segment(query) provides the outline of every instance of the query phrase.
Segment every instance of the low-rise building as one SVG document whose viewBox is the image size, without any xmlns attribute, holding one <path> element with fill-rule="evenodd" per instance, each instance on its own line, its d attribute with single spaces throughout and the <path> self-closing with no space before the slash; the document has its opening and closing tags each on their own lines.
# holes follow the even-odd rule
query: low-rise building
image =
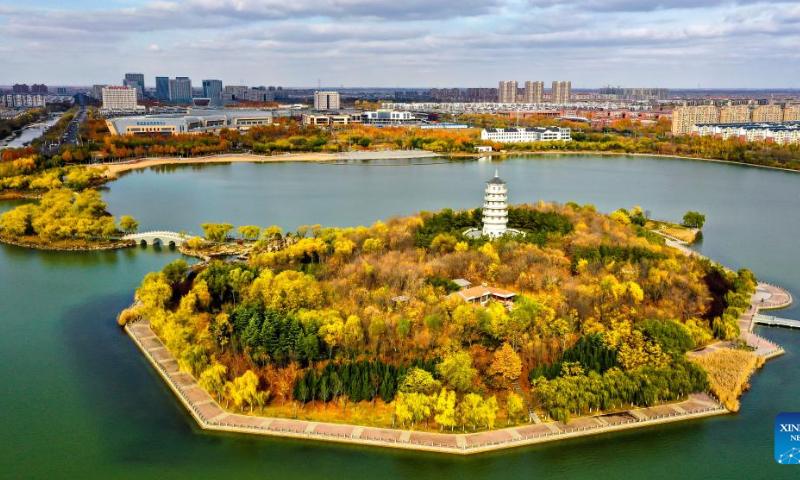
<svg viewBox="0 0 800 480">
<path fill-rule="evenodd" d="M 504 143 L 524 143 L 546 141 L 571 141 L 571 131 L 569 128 L 557 127 L 527 127 L 525 128 L 491 128 L 482 130 L 480 138 L 484 141 L 488 141 Z"/>
<path fill-rule="evenodd" d="M 384 109 L 374 111 L 364 112 L 361 115 L 362 123 L 373 125 L 394 125 L 413 124 L 418 121 L 412 112 L 404 111 L 399 111 Z"/>
<path fill-rule="evenodd" d="M 361 123 L 361 114 L 356 114 L 352 115 L 348 114 L 315 115 L 313 114 L 304 114 L 302 117 L 302 121 L 304 125 L 324 126 L 347 125 L 355 123 Z"/>
<path fill-rule="evenodd" d="M 507 305 L 511 304 L 516 296 L 514 292 L 501 288 L 488 286 L 484 284 L 482 285 L 464 289 L 451 295 L 470 303 L 480 304 L 484 306 L 491 301 L 496 301 Z"/>
<path fill-rule="evenodd" d="M 271 112 L 254 110 L 209 110 L 205 111 L 192 111 L 187 115 L 152 115 L 114 118 L 105 120 L 110 132 L 114 135 L 127 135 L 144 136 L 213 133 L 226 129 L 234 129 L 244 132 L 255 126 L 271 125 L 273 121 L 273 116 Z"/>
<path fill-rule="evenodd" d="M 46 99 L 44 95 L 38 94 L 7 94 L 3 95 L 0 95 L 0 105 L 9 108 L 35 108 L 44 107 L 46 103 Z"/>
<path fill-rule="evenodd" d="M 771 123 L 767 122 L 749 122 L 747 123 L 725 124 L 720 123 L 708 124 L 698 124 L 693 127 L 693 134 L 700 136 L 711 136 L 725 140 L 732 139 L 749 142 L 764 142 L 784 145 L 789 144 L 800 144 L 800 122 Z"/>
</svg>

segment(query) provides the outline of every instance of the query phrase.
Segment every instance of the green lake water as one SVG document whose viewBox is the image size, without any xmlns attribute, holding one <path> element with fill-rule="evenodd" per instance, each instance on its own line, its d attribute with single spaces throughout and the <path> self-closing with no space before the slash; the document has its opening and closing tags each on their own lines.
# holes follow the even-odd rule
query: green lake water
<svg viewBox="0 0 800 480">
<path fill-rule="evenodd" d="M 140 278 L 179 256 L 174 251 L 139 248 L 113 252 L 87 253 L 37 252 L 0 244 L 0 478 L 266 478 L 285 479 L 350 478 L 479 479 L 542 478 L 799 478 L 798 466 L 778 466 L 773 459 L 773 420 L 779 412 L 800 411 L 800 331 L 760 328 L 759 333 L 783 345 L 788 354 L 769 362 L 753 379 L 739 414 L 545 444 L 466 458 L 313 442 L 201 432 L 128 338 L 115 326 L 115 314 L 129 304 Z M 329 164 L 293 163 L 192 166 L 135 171 L 108 185 L 105 196 L 114 215 L 132 214 L 141 221 L 141 230 L 164 229 L 200 233 L 199 223 L 226 221 L 236 224 L 276 225 L 293 229 L 300 224 L 343 226 L 367 224 L 387 217 L 446 207 L 471 208 L 481 205 L 483 184 L 497 169 L 508 184 L 511 204 L 547 200 L 593 203 L 603 212 L 639 204 L 656 218 L 679 220 L 687 209 L 699 210 L 708 216 L 701 252 L 733 268 L 748 266 L 761 278 L 800 294 L 800 212 L 800 174 L 692 161 L 624 157 L 554 156 L 509 159 L 502 162 L 460 161 L 382 161 Z M 779 313 L 788 318 L 800 318 L 800 306 Z M 11 208 L 16 202 L 0 202 L 0 212 Z"/>
</svg>

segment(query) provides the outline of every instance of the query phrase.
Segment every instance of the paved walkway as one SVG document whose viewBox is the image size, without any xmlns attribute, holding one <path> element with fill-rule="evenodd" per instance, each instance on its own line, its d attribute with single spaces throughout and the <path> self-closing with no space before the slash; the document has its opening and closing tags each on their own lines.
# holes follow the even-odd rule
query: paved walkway
<svg viewBox="0 0 800 480">
<path fill-rule="evenodd" d="M 157 371 L 203 429 L 340 442 L 386 447 L 459 454 L 471 454 L 602 433 L 723 414 L 729 412 L 705 392 L 692 395 L 684 402 L 591 417 L 583 417 L 571 420 L 569 424 L 558 422 L 531 424 L 477 433 L 434 433 L 405 430 L 254 416 L 227 412 L 204 390 L 200 387 L 193 376 L 179 370 L 176 360 L 152 330 L 148 321 L 144 320 L 126 326 L 126 331 Z"/>
<path fill-rule="evenodd" d="M 753 317 L 761 310 L 785 308 L 791 304 L 793 300 L 790 294 L 781 288 L 771 284 L 759 282 L 752 297 L 750 306 L 739 319 L 740 337 L 747 345 L 754 348 L 754 353 L 761 357 L 768 359 L 781 355 L 785 353 L 782 347 L 752 332 L 754 324 Z M 686 255 L 708 258 L 688 247 L 685 242 L 677 241 L 662 232 L 653 230 L 665 238 L 666 245 L 678 250 Z M 690 352 L 690 356 L 704 355 L 720 349 L 731 348 L 733 342 L 727 341 L 714 343 L 694 352 Z"/>
</svg>

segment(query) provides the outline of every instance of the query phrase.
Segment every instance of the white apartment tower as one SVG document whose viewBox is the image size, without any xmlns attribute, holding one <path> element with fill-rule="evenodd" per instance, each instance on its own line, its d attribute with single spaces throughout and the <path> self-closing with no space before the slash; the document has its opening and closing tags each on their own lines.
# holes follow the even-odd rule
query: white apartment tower
<svg viewBox="0 0 800 480">
<path fill-rule="evenodd" d="M 104 110 L 137 110 L 137 88 L 126 86 L 107 86 L 102 88 L 102 101 Z"/>
<path fill-rule="evenodd" d="M 552 83 L 551 102 L 558 104 L 566 104 L 570 102 L 571 96 L 571 81 L 553 81 Z"/>
<path fill-rule="evenodd" d="M 517 99 L 517 81 L 500 81 L 498 91 L 498 103 L 516 103 Z"/>
<path fill-rule="evenodd" d="M 525 81 L 525 103 L 532 104 L 539 104 L 543 102 L 544 85 L 544 81 Z"/>
<path fill-rule="evenodd" d="M 340 96 L 338 92 L 334 91 L 316 91 L 314 94 L 314 110 L 338 110 L 340 107 Z"/>
</svg>

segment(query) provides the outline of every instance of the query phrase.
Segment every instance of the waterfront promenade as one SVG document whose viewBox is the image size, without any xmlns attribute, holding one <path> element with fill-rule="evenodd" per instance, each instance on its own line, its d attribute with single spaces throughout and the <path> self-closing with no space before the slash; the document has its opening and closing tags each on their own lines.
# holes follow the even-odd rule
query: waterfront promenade
<svg viewBox="0 0 800 480">
<path fill-rule="evenodd" d="M 210 395 L 200 387 L 193 376 L 178 369 L 177 361 L 151 329 L 147 319 L 125 326 L 126 331 L 152 365 L 196 421 L 201 428 L 210 430 L 348 443 L 375 446 L 466 455 L 584 436 L 687 420 L 728 413 L 714 398 L 704 393 L 693 394 L 683 402 L 573 419 L 567 424 L 560 422 L 528 424 L 476 433 L 437 433 L 418 431 L 256 416 L 228 412 Z"/>
<path fill-rule="evenodd" d="M 753 348 L 754 353 L 766 360 L 784 354 L 785 350 L 779 345 L 753 332 L 754 322 L 754 316 L 758 314 L 760 310 L 769 310 L 785 308 L 792 304 L 793 300 L 791 294 L 781 288 L 771 284 L 759 282 L 754 293 L 751 297 L 750 305 L 739 319 L 740 334 L 739 338 L 749 346 Z M 655 231 L 665 237 L 666 245 L 678 250 L 686 255 L 708 258 L 689 248 L 683 243 Z M 702 349 L 692 352 L 689 356 L 704 355 L 720 349 L 730 348 L 733 346 L 731 341 L 721 341 L 709 345 Z"/>
</svg>

